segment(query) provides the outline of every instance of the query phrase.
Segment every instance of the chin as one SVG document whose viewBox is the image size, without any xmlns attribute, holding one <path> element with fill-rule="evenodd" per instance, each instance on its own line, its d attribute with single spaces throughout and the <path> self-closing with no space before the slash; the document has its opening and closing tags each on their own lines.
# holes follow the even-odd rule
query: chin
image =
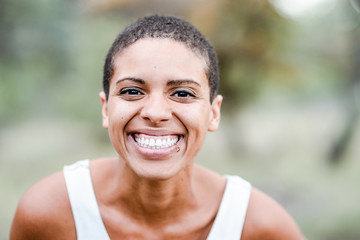
<svg viewBox="0 0 360 240">
<path fill-rule="evenodd" d="M 140 178 L 148 180 L 159 181 L 163 181 L 168 180 L 176 176 L 181 172 L 184 171 L 184 167 L 179 164 L 179 162 L 173 162 L 173 160 L 167 160 L 169 161 L 164 160 L 166 161 L 147 161 L 146 163 L 132 164 L 131 168 L 136 175 Z"/>
</svg>

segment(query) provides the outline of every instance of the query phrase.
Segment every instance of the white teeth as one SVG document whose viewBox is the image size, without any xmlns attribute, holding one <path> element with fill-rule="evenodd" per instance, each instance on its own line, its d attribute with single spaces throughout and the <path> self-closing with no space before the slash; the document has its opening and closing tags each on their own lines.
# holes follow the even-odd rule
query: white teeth
<svg viewBox="0 0 360 240">
<path fill-rule="evenodd" d="M 139 137 L 135 136 L 135 139 L 138 144 L 143 147 L 153 149 L 157 149 L 166 148 L 175 145 L 179 139 L 178 137 L 172 136 L 155 136 L 157 137 L 151 136 L 143 136 L 143 133 L 141 137 Z"/>
<path fill-rule="evenodd" d="M 162 141 L 159 139 L 157 139 L 156 142 L 156 148 L 160 148 L 162 144 Z"/>
</svg>

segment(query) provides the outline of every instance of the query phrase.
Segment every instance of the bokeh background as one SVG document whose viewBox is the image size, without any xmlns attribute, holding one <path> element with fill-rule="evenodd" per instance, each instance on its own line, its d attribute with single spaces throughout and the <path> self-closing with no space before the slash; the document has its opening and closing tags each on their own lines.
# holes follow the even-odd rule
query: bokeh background
<svg viewBox="0 0 360 240">
<path fill-rule="evenodd" d="M 215 133 L 210 133 L 197 161 L 219 173 L 240 175 L 281 203 L 297 221 L 303 232 L 309 239 L 340 240 L 360 239 L 360 145 L 359 104 L 360 63 L 359 0 L 226 0 L 74 0 L 14 0 L 0 0 L 0 239 L 7 239 L 12 218 L 21 195 L 35 182 L 77 160 L 115 154 L 108 139 L 106 131 L 102 129 L 98 93 L 101 89 L 103 60 L 110 45 L 118 33 L 127 25 L 143 15 L 154 13 L 166 13 L 181 16 L 193 23 L 208 37 L 217 50 L 221 69 L 221 92 L 224 96 L 222 127 Z"/>
</svg>

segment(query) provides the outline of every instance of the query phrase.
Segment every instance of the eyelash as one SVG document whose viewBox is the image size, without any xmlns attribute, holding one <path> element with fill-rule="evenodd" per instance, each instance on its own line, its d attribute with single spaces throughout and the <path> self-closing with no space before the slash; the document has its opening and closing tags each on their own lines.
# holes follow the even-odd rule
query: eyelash
<svg viewBox="0 0 360 240">
<path fill-rule="evenodd" d="M 120 89 L 119 95 L 143 95 L 143 94 L 140 90 L 132 88 L 126 88 L 121 90 Z"/>
<path fill-rule="evenodd" d="M 190 97 L 194 98 L 195 96 L 192 92 L 184 90 L 179 90 L 175 91 L 172 95 L 176 97 L 183 98 Z M 178 96 L 181 94 L 186 94 L 186 96 Z"/>
</svg>

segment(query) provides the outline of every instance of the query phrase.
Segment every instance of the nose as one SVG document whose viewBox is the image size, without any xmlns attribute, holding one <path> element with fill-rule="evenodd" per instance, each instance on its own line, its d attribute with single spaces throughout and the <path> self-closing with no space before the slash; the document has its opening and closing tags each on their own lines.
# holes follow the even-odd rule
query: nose
<svg viewBox="0 0 360 240">
<path fill-rule="evenodd" d="M 170 119 L 172 115 L 171 110 L 171 108 L 168 103 L 166 98 L 161 94 L 152 94 L 146 99 L 144 105 L 141 110 L 140 115 L 143 119 L 148 120 L 155 124 L 166 121 Z"/>
</svg>

